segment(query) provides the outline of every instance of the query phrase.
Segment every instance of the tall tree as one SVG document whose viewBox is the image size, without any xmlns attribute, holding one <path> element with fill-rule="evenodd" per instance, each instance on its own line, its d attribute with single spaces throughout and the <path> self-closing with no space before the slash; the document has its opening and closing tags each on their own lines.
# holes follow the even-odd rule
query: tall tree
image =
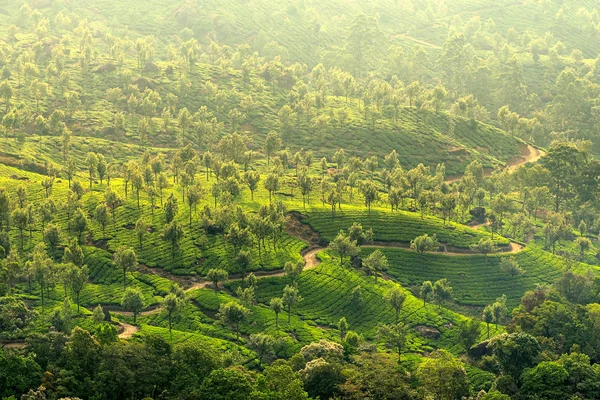
<svg viewBox="0 0 600 400">
<path fill-rule="evenodd" d="M 127 284 L 126 273 L 134 270 L 137 266 L 137 257 L 134 250 L 128 247 L 124 246 L 119 246 L 113 255 L 113 263 L 119 268 L 123 271 L 123 287 L 125 291 Z"/>
<path fill-rule="evenodd" d="M 404 293 L 398 288 L 395 286 L 389 290 L 389 291 L 386 295 L 386 299 L 395 310 L 395 323 L 398 325 L 400 312 L 403 306 L 406 299 L 406 294 Z"/>
<path fill-rule="evenodd" d="M 288 323 L 290 322 L 291 316 L 291 311 L 296 304 L 300 302 L 302 298 L 299 294 L 298 290 L 295 286 L 291 285 L 286 285 L 283 291 L 282 301 L 287 310 L 288 316 Z"/>
<path fill-rule="evenodd" d="M 235 301 L 231 301 L 220 305 L 218 316 L 223 323 L 229 325 L 233 327 L 236 333 L 236 338 L 239 343 L 240 324 L 244 322 L 247 318 L 250 310 Z"/>
<path fill-rule="evenodd" d="M 89 152 L 86 157 L 85 163 L 88 170 L 89 178 L 89 188 L 91 192 L 92 188 L 93 181 L 97 173 L 98 163 L 98 159 L 96 153 L 90 152 Z"/>
<path fill-rule="evenodd" d="M 340 231 L 334 240 L 330 242 L 329 247 L 332 251 L 338 255 L 340 259 L 340 267 L 344 266 L 343 265 L 344 257 L 350 257 L 358 255 L 360 251 L 360 249 L 357 245 L 356 241 L 352 241 L 348 235 L 344 231 Z"/>
<path fill-rule="evenodd" d="M 165 226 L 162 236 L 163 239 L 170 242 L 171 244 L 172 259 L 175 259 L 176 250 L 179 248 L 179 244 L 184 235 L 183 229 L 177 221 L 173 220 Z"/>
<path fill-rule="evenodd" d="M 137 315 L 142 311 L 145 306 L 142 292 L 137 288 L 130 288 L 132 287 L 126 289 L 121 300 L 121 305 L 124 309 L 133 313 L 134 323 L 135 325 Z"/>
<path fill-rule="evenodd" d="M 378 248 L 363 260 L 363 265 L 366 270 L 375 277 L 375 281 L 377 281 L 378 276 L 381 272 L 386 271 L 389 267 L 389 263 L 387 258 Z"/>
<path fill-rule="evenodd" d="M 89 274 L 89 268 L 85 265 L 80 267 L 70 264 L 71 266 L 69 269 L 69 276 L 71 288 L 75 296 L 77 307 L 77 311 L 80 315 L 80 295 L 83 290 L 88 282 Z"/>
<path fill-rule="evenodd" d="M 284 308 L 283 302 L 281 298 L 272 298 L 270 301 L 269 306 L 270 310 L 274 312 L 275 313 L 276 327 L 277 328 L 279 327 L 278 322 L 278 317 L 280 312 L 283 311 L 283 306 Z"/>
</svg>

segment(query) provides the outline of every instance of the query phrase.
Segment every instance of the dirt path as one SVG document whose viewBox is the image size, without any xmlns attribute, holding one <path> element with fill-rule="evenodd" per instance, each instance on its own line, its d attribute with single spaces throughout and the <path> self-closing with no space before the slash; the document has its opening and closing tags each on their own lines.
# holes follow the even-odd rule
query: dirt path
<svg viewBox="0 0 600 400">
<path fill-rule="evenodd" d="M 509 172 L 512 172 L 518 168 L 518 167 L 527 163 L 533 163 L 537 161 L 546 153 L 530 145 L 527 145 L 527 153 L 523 156 L 521 160 L 518 160 L 514 162 L 509 163 L 508 166 Z"/>
<path fill-rule="evenodd" d="M 305 253 L 303 256 L 305 263 L 304 271 L 305 270 L 306 270 L 314 268 L 320 264 L 320 260 L 318 260 L 317 255 L 318 252 L 322 250 L 322 248 L 313 248 Z"/>
<path fill-rule="evenodd" d="M 545 152 L 530 145 L 527 145 L 524 150 L 523 154 L 515 160 L 507 163 L 508 171 L 513 172 L 520 166 L 529 163 L 534 163 L 538 161 L 541 157 L 545 155 Z M 462 175 L 458 176 L 451 176 L 444 180 L 447 184 L 451 184 L 460 181 L 462 177 Z M 490 175 L 492 171 L 485 171 L 484 176 L 486 177 Z"/>
<path fill-rule="evenodd" d="M 124 339 L 130 339 L 135 333 L 139 332 L 140 328 L 137 326 L 132 325 L 124 322 L 120 322 L 121 327 L 123 328 L 123 332 L 121 332 L 118 336 L 119 338 Z"/>
<path fill-rule="evenodd" d="M 27 346 L 27 343 L 20 341 L 18 342 L 9 342 L 4 344 L 0 344 L 0 347 L 6 349 L 19 349 L 23 348 Z"/>
<path fill-rule="evenodd" d="M 383 249 L 390 248 L 400 248 L 404 250 L 412 251 L 409 243 L 395 242 L 375 242 L 369 245 L 365 245 L 362 247 L 369 248 L 379 248 Z M 472 251 L 465 248 L 463 252 L 462 249 L 455 249 L 454 247 L 453 251 L 427 251 L 426 254 L 435 254 L 447 256 L 468 256 L 479 255 L 472 252 Z M 517 253 L 523 250 L 524 247 L 516 243 L 510 242 L 505 251 L 503 247 L 502 249 L 494 254 L 506 254 Z"/>
<path fill-rule="evenodd" d="M 411 36 L 405 35 L 407 34 L 397 33 L 399 34 L 390 35 L 390 39 L 394 39 L 398 38 L 405 39 L 424 46 L 437 49 L 441 49 L 442 47 L 436 44 L 415 38 Z"/>
<path fill-rule="evenodd" d="M 317 267 L 320 263 L 317 257 L 317 253 L 324 249 L 320 247 L 313 248 L 308 248 L 308 250 L 304 251 L 302 255 L 305 263 L 303 271 L 305 271 Z M 275 271 L 256 271 L 252 273 L 259 279 L 273 277 L 281 277 L 285 276 L 285 272 L 281 270 L 277 270 Z M 195 284 L 184 290 L 186 293 L 197 289 L 208 288 L 206 287 L 214 288 L 213 282 L 203 281 Z M 240 276 L 230 278 L 225 282 L 229 283 L 242 280 Z"/>
<path fill-rule="evenodd" d="M 476 229 L 474 230 L 480 229 L 485 226 L 489 226 L 490 225 L 489 222 L 484 222 L 486 223 L 481 223 L 469 226 L 471 227 L 469 228 Z"/>
<path fill-rule="evenodd" d="M 310 247 L 302 253 L 305 262 L 304 271 L 315 268 L 320 264 L 320 260 L 317 257 L 317 253 L 323 249 L 320 247 Z M 120 324 L 123 328 L 123 332 L 119 334 L 119 337 L 123 339 L 128 339 L 132 337 L 134 333 L 139 332 L 139 327 L 121 321 Z M 285 276 L 285 272 L 281 270 L 275 271 L 259 271 L 253 272 L 258 279 L 273 277 L 281 277 Z M 184 290 L 187 293 L 197 289 L 210 288 L 214 288 L 213 282 L 203 281 L 194 283 Z M 163 310 L 159 307 L 154 307 L 154 308 L 140 312 L 137 316 L 144 316 L 158 314 Z M 109 310 L 113 314 L 129 317 L 133 317 L 133 313 L 128 311 L 116 310 Z M 226 281 L 229 283 L 241 280 L 241 277 L 235 277 Z"/>
</svg>

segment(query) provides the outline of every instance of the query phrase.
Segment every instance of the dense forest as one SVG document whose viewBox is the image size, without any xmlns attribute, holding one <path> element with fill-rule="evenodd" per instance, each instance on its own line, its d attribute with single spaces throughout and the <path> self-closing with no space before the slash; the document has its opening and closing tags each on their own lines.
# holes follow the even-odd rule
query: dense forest
<svg viewBox="0 0 600 400">
<path fill-rule="evenodd" d="M 307 399 L 539 400 L 600 399 L 600 17 L 596 0 L 323 0 L 0 0 L 0 399 L 101 399 L 300 400 Z"/>
</svg>

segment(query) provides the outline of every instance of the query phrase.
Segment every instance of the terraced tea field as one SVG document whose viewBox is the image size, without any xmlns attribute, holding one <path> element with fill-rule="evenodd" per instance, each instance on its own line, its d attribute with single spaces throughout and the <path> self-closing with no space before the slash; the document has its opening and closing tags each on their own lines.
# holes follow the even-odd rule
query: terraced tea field
<svg viewBox="0 0 600 400">
<path fill-rule="evenodd" d="M 336 212 L 336 216 L 332 218 L 331 213 L 323 211 L 309 211 L 305 222 L 321 235 L 324 240 L 329 241 L 333 239 L 341 229 L 346 229 L 355 222 L 362 224 L 363 229 L 373 229 L 374 241 L 389 242 L 402 242 L 406 243 L 423 234 L 436 235 L 439 242 L 457 248 L 468 249 L 471 244 L 477 244 L 481 238 L 491 238 L 490 234 L 482 230 L 475 230 L 460 224 L 448 221 L 445 226 L 441 218 L 429 216 L 421 218 L 420 214 L 406 211 L 391 212 L 387 210 L 372 209 L 369 217 L 367 210 L 359 210 L 352 208 Z M 494 238 L 497 246 L 507 247 L 510 241 L 497 235 Z"/>
<path fill-rule="evenodd" d="M 402 249 L 384 248 L 379 249 L 389 258 L 390 266 L 387 274 L 396 281 L 408 287 L 420 286 L 424 280 L 429 280 L 433 282 L 439 279 L 447 278 L 453 288 L 454 298 L 459 305 L 471 306 L 480 309 L 504 294 L 507 296 L 507 304 L 510 311 L 518 305 L 522 296 L 525 291 L 534 289 L 538 284 L 551 284 L 562 275 L 565 270 L 565 265 L 562 259 L 553 255 L 534 246 L 528 246 L 523 250 L 513 255 L 521 267 L 525 270 L 525 274 L 517 277 L 513 280 L 501 271 L 499 266 L 501 259 L 510 255 L 490 255 L 486 257 L 482 255 L 448 256 L 442 254 L 428 253 L 422 255 Z M 364 246 L 361 256 L 364 257 L 375 249 Z M 580 272 L 585 272 L 588 267 L 582 264 L 576 268 Z"/>
</svg>

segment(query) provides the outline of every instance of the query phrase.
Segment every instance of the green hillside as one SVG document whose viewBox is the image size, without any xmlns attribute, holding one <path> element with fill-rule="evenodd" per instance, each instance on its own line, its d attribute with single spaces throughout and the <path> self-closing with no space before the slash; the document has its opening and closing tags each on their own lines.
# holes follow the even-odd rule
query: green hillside
<svg viewBox="0 0 600 400">
<path fill-rule="evenodd" d="M 220 0 L 0 0 L 0 399 L 339 400 L 549 400 L 600 399 L 600 179 L 598 105 L 600 94 L 600 3 L 592 0 L 401 0 Z"/>
</svg>

